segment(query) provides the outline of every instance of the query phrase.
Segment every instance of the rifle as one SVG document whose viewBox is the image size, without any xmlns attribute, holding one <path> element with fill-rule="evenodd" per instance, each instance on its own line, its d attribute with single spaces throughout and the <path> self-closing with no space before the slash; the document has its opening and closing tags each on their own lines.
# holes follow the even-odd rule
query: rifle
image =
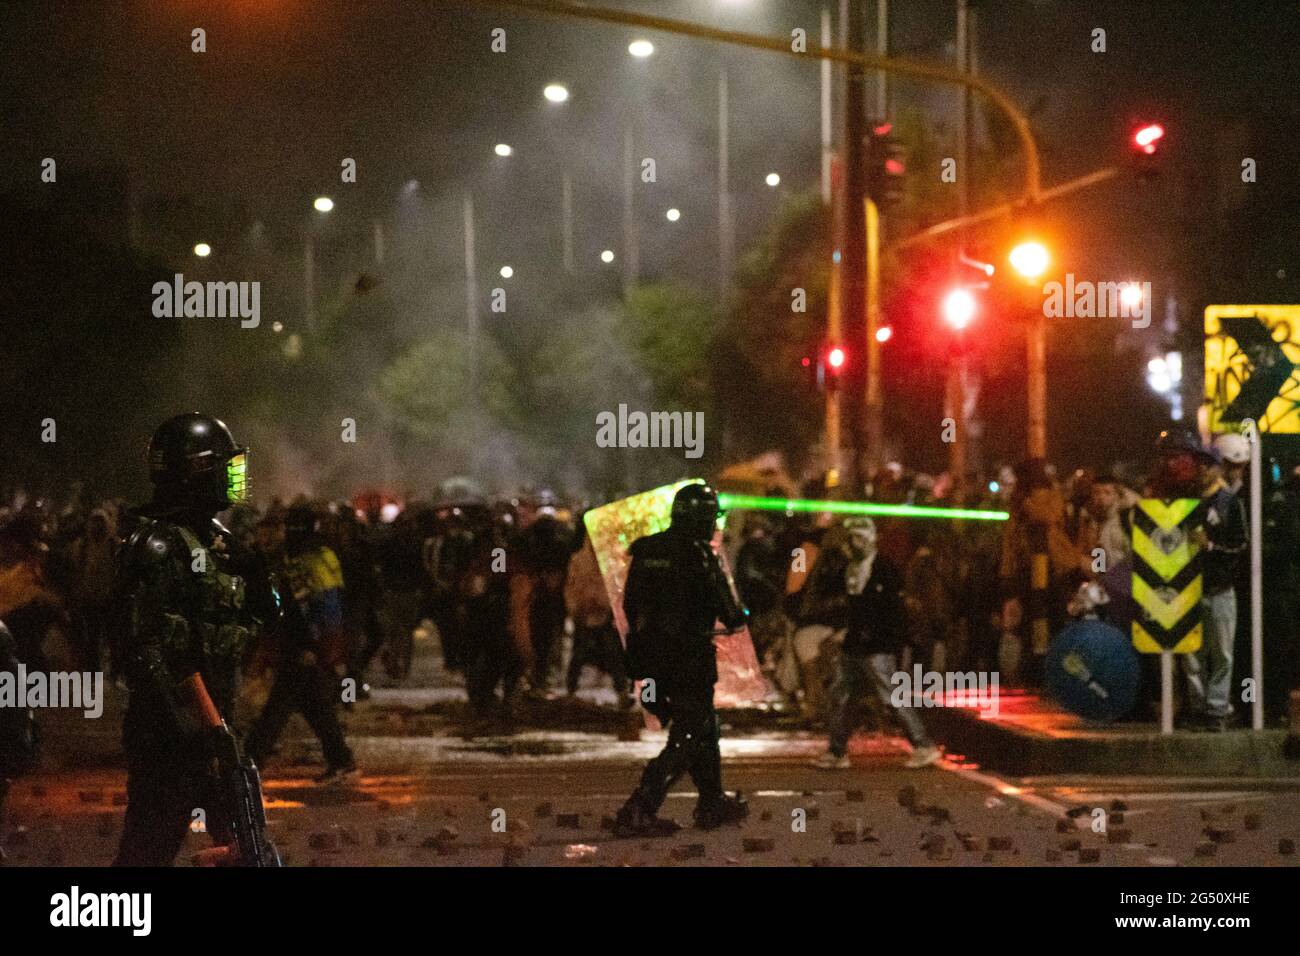
<svg viewBox="0 0 1300 956">
<path fill-rule="evenodd" d="M 213 703 L 200 674 L 194 673 L 179 686 L 192 710 L 212 733 L 218 780 L 217 789 L 233 841 L 210 856 L 218 865 L 279 868 L 282 864 L 278 851 L 265 834 L 266 821 L 260 775 L 253 761 L 241 752 L 235 736 Z"/>
</svg>

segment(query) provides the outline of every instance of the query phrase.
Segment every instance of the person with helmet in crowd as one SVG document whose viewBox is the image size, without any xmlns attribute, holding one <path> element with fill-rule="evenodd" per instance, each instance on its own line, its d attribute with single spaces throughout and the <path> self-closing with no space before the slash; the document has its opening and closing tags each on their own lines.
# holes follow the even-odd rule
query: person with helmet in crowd
<svg viewBox="0 0 1300 956">
<path fill-rule="evenodd" d="M 248 495 L 248 449 L 237 445 L 224 422 L 209 416 L 188 412 L 165 421 L 155 432 L 147 450 L 152 499 L 132 514 L 133 525 L 124 547 L 118 589 L 123 615 L 123 669 L 130 695 L 122 733 L 128 766 L 126 815 L 115 865 L 170 866 L 184 839 L 195 808 L 207 808 L 208 830 L 218 842 L 229 833 L 229 822 L 221 818 L 222 802 L 213 791 L 214 735 L 201 713 L 213 707 L 227 723 L 233 710 L 240 659 L 253 629 L 278 616 L 278 599 L 268 578 L 258 574 L 254 557 L 243 553 L 215 516 Z"/>
<path fill-rule="evenodd" d="M 1242 434 L 1234 432 L 1225 432 L 1214 437 L 1213 445 L 1222 462 L 1222 480 L 1228 490 L 1235 494 L 1242 492 L 1246 472 L 1251 456 L 1249 441 Z"/>
<path fill-rule="evenodd" d="M 1270 725 L 1285 722 L 1290 692 L 1296 683 L 1296 641 L 1295 572 L 1300 553 L 1300 524 L 1293 497 L 1282 480 L 1282 467 L 1276 460 L 1268 460 L 1261 475 L 1263 634 L 1263 697 L 1265 721 Z M 1254 676 L 1251 653 L 1251 566 L 1244 558 L 1237 563 L 1235 586 L 1238 608 L 1232 686 L 1241 687 L 1243 681 Z M 1239 498 L 1245 512 L 1249 515 L 1250 487 L 1245 480 L 1252 455 L 1249 440 L 1237 431 L 1216 435 L 1213 444 L 1223 460 L 1223 484 Z M 1239 720 L 1250 722 L 1252 704 L 1238 696 L 1233 702 Z"/>
<path fill-rule="evenodd" d="M 329 783 L 356 777 L 357 768 L 340 726 L 336 706 L 344 697 L 342 679 L 346 670 L 347 659 L 343 617 L 343 576 L 338 558 L 317 534 L 317 515 L 309 503 L 291 505 L 285 516 L 284 561 L 277 573 L 285 608 L 282 623 L 277 633 L 276 677 L 264 708 L 251 729 L 245 745 L 254 763 L 262 764 L 271 751 L 293 712 L 301 713 L 321 743 L 326 767 L 318 782 Z"/>
<path fill-rule="evenodd" d="M 531 691 L 535 695 L 545 697 L 562 643 L 566 615 L 564 587 L 568 565 L 575 548 L 573 529 L 557 513 L 555 498 L 549 491 L 541 491 L 534 500 L 526 502 L 523 522 L 511 551 L 515 558 L 510 574 L 511 626 L 519 653 L 527 668 Z"/>
<path fill-rule="evenodd" d="M 718 678 L 713 633 L 718 620 L 729 632 L 744 627 L 747 615 L 734 594 L 712 545 L 720 510 L 716 491 L 708 484 L 694 483 L 679 488 L 672 503 L 670 528 L 632 543 L 623 606 L 628 625 L 627 650 L 629 676 L 645 681 L 641 695 L 645 708 L 669 728 L 665 749 L 646 766 L 638 786 L 616 815 L 614 831 L 617 836 L 666 835 L 678 829 L 675 823 L 656 816 L 672 785 L 684 773 L 689 773 L 699 793 L 694 819 L 697 826 L 707 830 L 744 820 L 749 808 L 742 796 L 725 794 L 722 786 L 719 723 L 713 704 L 714 686 Z"/>
<path fill-rule="evenodd" d="M 849 537 L 847 562 L 840 577 L 839 597 L 846 629 L 835 685 L 832 692 L 829 748 L 815 763 L 820 769 L 846 769 L 851 766 L 847 753 L 850 736 L 858 725 L 862 700 L 870 693 L 898 716 L 913 750 L 905 766 L 915 770 L 935 763 L 941 756 L 911 704 L 891 708 L 892 676 L 898 669 L 898 657 L 906 641 L 907 632 L 903 574 L 889 557 L 878 551 L 876 525 L 869 517 L 853 517 L 844 522 Z"/>
<path fill-rule="evenodd" d="M 1224 484 L 1219 450 L 1203 446 L 1198 435 L 1181 428 L 1163 431 L 1157 442 L 1159 461 L 1151 482 L 1152 495 L 1162 499 L 1201 498 L 1204 524 L 1193 533 L 1201 551 L 1202 585 L 1202 638 L 1200 651 L 1178 655 L 1186 682 L 1187 706 L 1176 721 L 1181 728 L 1216 732 L 1228 729 L 1233 718 L 1232 687 L 1234 648 L 1237 620 L 1237 600 L 1234 586 L 1237 568 L 1248 547 L 1248 523 L 1242 499 Z"/>
<path fill-rule="evenodd" d="M 474 723 L 485 730 L 495 723 L 507 728 L 517 715 L 524 662 L 511 635 L 511 583 L 504 563 L 512 533 L 511 512 L 480 507 L 465 510 L 459 533 L 449 542 L 450 579 L 453 587 L 455 626 L 464 640 L 466 688 Z"/>
</svg>

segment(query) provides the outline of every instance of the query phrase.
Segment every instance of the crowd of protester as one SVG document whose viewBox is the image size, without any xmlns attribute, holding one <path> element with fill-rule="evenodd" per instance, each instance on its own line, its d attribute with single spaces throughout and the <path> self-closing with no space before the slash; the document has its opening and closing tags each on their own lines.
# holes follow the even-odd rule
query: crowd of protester
<svg viewBox="0 0 1300 956">
<path fill-rule="evenodd" d="M 1080 585 L 1097 581 L 1113 599 L 1106 614 L 1127 634 L 1133 507 L 1140 496 L 1204 498 L 1210 515 L 1205 532 L 1205 639 L 1202 653 L 1184 656 L 1182 723 L 1200 729 L 1224 729 L 1244 706 L 1233 689 L 1249 674 L 1249 608 L 1244 459 L 1237 443 L 1203 447 L 1195 436 L 1163 440 L 1153 467 L 1139 479 L 1081 470 L 1063 476 L 1039 460 L 956 483 L 888 464 L 863 490 L 870 501 L 1006 510 L 1007 521 L 896 517 L 841 520 L 829 514 L 738 512 L 729 516 L 723 543 L 739 594 L 750 611 L 750 632 L 776 701 L 831 729 L 846 718 L 835 700 L 881 688 L 881 666 L 1000 673 L 1002 687 L 1039 685 L 1046 644 L 1067 622 Z M 274 668 L 278 679 L 251 736 L 260 754 L 271 750 L 290 712 L 301 711 L 321 738 L 330 768 L 346 773 L 353 764 L 326 696 L 335 679 L 350 678 L 356 699 L 364 699 L 376 666 L 396 681 L 410 674 L 414 632 L 431 622 L 446 670 L 462 676 L 475 719 L 508 719 L 522 697 L 576 693 L 589 666 L 607 679 L 621 708 L 633 701 L 608 597 L 578 509 L 541 492 L 498 501 L 466 493 L 398 503 L 371 494 L 350 502 L 300 499 L 237 507 L 224 518 L 235 543 L 259 557 L 297 597 L 318 644 L 306 649 L 281 634 L 254 646 L 248 667 Z M 0 615 L 23 662 L 42 668 L 53 633 L 63 634 L 79 669 L 114 671 L 114 578 L 128 512 L 120 500 L 90 504 L 76 488 L 63 503 L 14 495 L 0 507 Z M 1296 586 L 1300 565 L 1296 480 L 1274 463 L 1264 489 L 1266 711 L 1271 721 L 1282 719 L 1295 680 Z M 1135 719 L 1150 719 L 1157 688 L 1148 679 Z M 931 746 L 922 729 L 905 727 L 919 749 Z M 867 692 L 868 715 L 888 712 Z M 1046 569 L 1046 582 L 1033 580 L 1035 564 Z M 892 599 L 861 599 L 878 591 Z"/>
</svg>

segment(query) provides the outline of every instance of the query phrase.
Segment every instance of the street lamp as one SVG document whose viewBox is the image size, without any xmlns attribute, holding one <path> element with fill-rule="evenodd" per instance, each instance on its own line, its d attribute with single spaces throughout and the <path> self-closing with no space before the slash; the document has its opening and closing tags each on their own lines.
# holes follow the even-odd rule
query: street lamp
<svg viewBox="0 0 1300 956">
<path fill-rule="evenodd" d="M 543 91 L 544 98 L 553 103 L 565 103 L 569 98 L 569 91 L 564 85 L 554 83 L 546 86 Z"/>
<path fill-rule="evenodd" d="M 779 174 L 775 172 L 771 172 L 765 177 L 765 181 L 768 186 L 773 188 L 779 185 L 781 181 L 781 178 Z"/>
<path fill-rule="evenodd" d="M 652 55 L 655 51 L 655 47 L 650 41 L 642 39 L 638 39 L 631 42 L 628 47 L 628 51 L 631 56 L 640 59 L 644 59 Z"/>
<path fill-rule="evenodd" d="M 319 196 L 313 202 L 313 207 L 317 212 L 324 213 L 329 213 L 334 207 L 334 202 L 329 196 Z"/>
<path fill-rule="evenodd" d="M 676 222 L 681 218 L 681 214 L 680 210 L 674 207 L 667 210 L 665 214 L 668 221 L 672 222 Z"/>
<path fill-rule="evenodd" d="M 514 272 L 513 268 L 508 265 L 502 267 L 499 271 L 500 276 L 505 279 L 509 279 L 513 276 Z"/>
<path fill-rule="evenodd" d="M 497 143 L 494 148 L 494 153 L 500 157 L 508 157 L 512 156 L 514 151 L 512 147 L 505 143 Z"/>
<path fill-rule="evenodd" d="M 612 263 L 616 257 L 613 251 L 606 249 L 600 254 L 600 258 L 603 263 L 608 264 Z"/>
<path fill-rule="evenodd" d="M 211 248 L 209 244 L 204 242 L 199 242 L 193 248 L 194 255 L 200 258 L 207 258 L 211 253 Z"/>
</svg>

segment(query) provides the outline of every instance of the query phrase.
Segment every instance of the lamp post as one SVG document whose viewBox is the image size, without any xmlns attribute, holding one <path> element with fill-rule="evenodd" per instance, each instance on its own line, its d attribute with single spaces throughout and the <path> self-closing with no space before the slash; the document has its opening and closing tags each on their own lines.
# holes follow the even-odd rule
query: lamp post
<svg viewBox="0 0 1300 956">
<path fill-rule="evenodd" d="M 1027 339 L 1027 352 L 1028 456 L 1032 458 L 1047 458 L 1046 334 L 1046 318 L 1040 302 L 1031 308 L 1028 318 Z M 1043 244 L 1035 240 L 1026 240 L 1015 246 L 1009 256 L 1010 265 L 1029 285 L 1035 286 L 1048 269 L 1051 259 L 1050 254 Z"/>
</svg>

